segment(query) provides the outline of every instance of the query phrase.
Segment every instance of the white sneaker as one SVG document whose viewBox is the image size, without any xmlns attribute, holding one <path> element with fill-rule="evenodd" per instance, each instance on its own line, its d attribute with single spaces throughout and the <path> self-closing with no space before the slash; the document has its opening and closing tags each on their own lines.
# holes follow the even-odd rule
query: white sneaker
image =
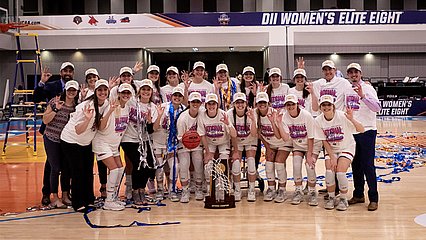
<svg viewBox="0 0 426 240">
<path fill-rule="evenodd" d="M 252 190 L 249 189 L 248 192 L 247 201 L 251 202 L 255 202 L 256 200 L 256 194 L 254 189 Z"/>
<path fill-rule="evenodd" d="M 335 205 L 334 200 L 335 202 L 335 197 L 329 197 L 329 199 L 325 201 L 325 203 L 324 208 L 328 210 L 330 210 L 334 209 Z"/>
<path fill-rule="evenodd" d="M 281 203 L 285 201 L 286 197 L 285 190 L 283 189 L 279 189 L 277 194 L 275 198 L 274 199 L 275 202 L 277 203 Z"/>
<path fill-rule="evenodd" d="M 316 191 L 311 191 L 313 192 L 309 192 L 308 195 L 308 205 L 311 206 L 318 206 L 317 194 Z"/>
<path fill-rule="evenodd" d="M 170 192 L 169 195 L 170 201 L 174 202 L 178 202 L 179 200 L 179 199 L 178 195 L 174 192 Z"/>
<path fill-rule="evenodd" d="M 103 204 L 103 209 L 105 210 L 120 211 L 125 209 L 126 208 L 122 205 L 117 203 L 118 202 L 110 201 L 105 201 L 104 206 Z"/>
<path fill-rule="evenodd" d="M 237 187 L 234 192 L 234 195 L 235 201 L 239 202 L 237 201 L 241 201 L 241 197 L 242 193 L 241 194 L 241 189 L 237 189 Z"/>
<path fill-rule="evenodd" d="M 180 201 L 182 203 L 188 203 L 190 199 L 190 191 L 188 188 L 187 190 L 183 190 L 182 193 L 182 195 Z"/>
<path fill-rule="evenodd" d="M 155 196 L 157 200 L 163 200 L 164 198 L 164 190 L 162 189 L 158 189 L 156 195 Z"/>
<path fill-rule="evenodd" d="M 292 205 L 298 205 L 304 200 L 303 197 L 303 195 L 304 197 L 303 192 L 299 191 L 295 191 L 291 202 Z"/>
<path fill-rule="evenodd" d="M 204 194 L 202 190 L 200 189 L 202 188 L 198 189 L 195 191 L 195 200 L 200 201 L 204 200 Z"/>
<path fill-rule="evenodd" d="M 340 198 L 338 203 L 336 207 L 336 210 L 342 211 L 346 211 L 347 210 L 349 205 L 347 199 L 345 198 Z"/>
<path fill-rule="evenodd" d="M 263 200 L 266 201 L 271 201 L 275 198 L 276 194 L 276 191 L 272 189 L 268 188 L 265 195 L 264 196 Z"/>
</svg>

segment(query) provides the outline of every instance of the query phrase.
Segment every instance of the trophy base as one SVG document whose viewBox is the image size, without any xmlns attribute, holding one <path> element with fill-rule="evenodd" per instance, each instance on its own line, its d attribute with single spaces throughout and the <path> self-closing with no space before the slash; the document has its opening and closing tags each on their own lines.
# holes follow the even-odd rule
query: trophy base
<svg viewBox="0 0 426 240">
<path fill-rule="evenodd" d="M 217 200 L 213 197 L 215 196 L 206 196 L 205 199 L 205 203 L 204 208 L 211 209 L 220 209 L 235 208 L 235 200 L 234 195 L 225 195 L 225 197 L 224 201 L 215 201 Z"/>
</svg>

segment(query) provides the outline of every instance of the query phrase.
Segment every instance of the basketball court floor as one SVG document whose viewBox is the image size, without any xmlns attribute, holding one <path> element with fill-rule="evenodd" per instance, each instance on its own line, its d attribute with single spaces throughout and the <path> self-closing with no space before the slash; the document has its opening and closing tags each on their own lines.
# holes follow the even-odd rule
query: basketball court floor
<svg viewBox="0 0 426 240">
<path fill-rule="evenodd" d="M 283 203 L 263 202 L 261 193 L 257 192 L 257 201 L 253 203 L 246 202 L 246 197 L 232 209 L 205 209 L 203 202 L 195 201 L 193 195 L 189 204 L 174 203 L 164 199 L 165 206 L 150 205 L 150 211 L 128 208 L 120 212 L 105 211 L 100 209 L 88 214 L 85 220 L 83 213 L 76 213 L 69 209 L 41 210 L 37 208 L 40 204 L 43 169 L 45 158 L 41 137 L 37 157 L 33 157 L 32 150 L 21 147 L 9 147 L 5 156 L 0 161 L 0 239 L 285 239 L 426 239 L 426 188 L 424 184 L 426 177 L 426 166 L 424 160 L 426 144 L 426 118 L 395 118 L 387 117 L 378 119 L 378 131 L 380 136 L 377 140 L 377 158 L 378 173 L 383 181 L 395 180 L 390 183 L 382 182 L 378 183 L 380 197 L 379 210 L 372 212 L 367 211 L 368 200 L 365 204 L 351 205 L 347 211 L 325 210 L 323 195 L 319 195 L 319 207 L 309 207 L 306 202 L 296 206 L 290 204 L 288 199 Z M 128 225 L 135 221 L 151 225 L 109 228 L 92 228 L 88 223 L 101 226 Z M 323 159 L 317 162 L 317 175 L 324 175 Z M 292 181 L 287 182 L 287 193 L 290 197 L 295 187 Z M 287 161 L 288 176 L 292 178 L 292 165 L 290 157 Z M 95 171 L 95 193 L 99 195 L 98 191 L 99 187 L 97 175 Z M 324 180 L 318 179 L 318 189 L 323 189 Z M 19 140 L 23 136 L 15 136 L 14 141 Z M 412 164 L 413 168 L 402 168 Z M 400 165 L 394 167 L 385 163 Z M 423 154 L 417 147 L 423 148 Z M 350 186 L 354 185 L 350 177 Z"/>
</svg>

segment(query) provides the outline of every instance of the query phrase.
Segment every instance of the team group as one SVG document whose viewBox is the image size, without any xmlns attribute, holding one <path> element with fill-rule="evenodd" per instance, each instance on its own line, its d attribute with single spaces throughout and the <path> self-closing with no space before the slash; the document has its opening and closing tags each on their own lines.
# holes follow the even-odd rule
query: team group
<svg viewBox="0 0 426 240">
<path fill-rule="evenodd" d="M 119 199 L 118 191 L 125 171 L 126 198 L 136 206 L 146 204 L 146 193 L 162 201 L 167 190 L 170 201 L 190 202 L 192 185 L 195 199 L 202 201 L 209 192 L 210 166 L 214 159 L 229 159 L 233 193 L 237 202 L 243 197 L 240 184 L 242 159 L 246 160 L 248 184 L 247 201 L 256 202 L 255 182 L 257 178 L 257 167 L 261 145 L 265 147 L 267 188 L 262 200 L 283 203 L 288 197 L 295 206 L 305 200 L 311 206 L 318 206 L 315 170 L 319 153 L 324 149 L 326 171 L 325 176 L 328 198 L 324 203 L 324 209 L 347 210 L 349 204 L 365 203 L 364 191 L 365 179 L 368 185 L 369 211 L 375 211 L 378 206 L 378 195 L 374 162 L 376 131 L 376 114 L 381 108 L 374 88 L 362 80 L 362 70 L 360 64 L 352 63 L 347 66 L 347 79 L 335 75 L 337 70 L 333 61 L 325 60 L 321 66 L 324 77 L 313 82 L 308 82 L 303 59 L 299 59 L 298 66 L 293 75 L 294 88 L 283 82 L 280 68 L 269 68 L 267 85 L 256 81 L 254 68 L 249 66 L 243 69 L 241 79 L 230 78 L 227 64 L 218 64 L 212 83 L 205 79 L 205 63 L 195 62 L 191 72 L 180 71 L 171 65 L 166 71 L 167 85 L 160 87 L 160 68 L 151 64 L 147 70 L 147 79 L 135 80 L 133 75 L 142 69 L 142 63 L 137 62 L 133 68 L 121 67 L 118 77 L 110 77 L 108 81 L 100 78 L 96 69 L 90 68 L 85 72 L 86 84 L 81 85 L 73 79 L 74 65 L 68 61 L 62 64 L 60 70 L 61 80 L 48 81 L 51 75 L 48 69 L 43 69 L 42 77 L 35 90 L 35 101 L 49 100 L 44 114 L 42 131 L 47 157 L 44 174 L 42 204 L 64 209 L 69 204 L 77 211 L 87 211 L 94 204 L 93 177 L 94 154 L 97 160 L 101 185 L 101 196 L 105 197 L 104 210 L 123 210 L 126 204 Z M 287 196 L 286 187 L 287 180 L 286 159 L 292 153 L 295 190 L 292 196 Z M 200 145 L 187 148 L 182 142 L 185 132 L 198 132 L 201 139 Z M 352 163 L 354 190 L 352 198 L 348 201 L 348 182 L 346 172 Z M 307 200 L 304 195 L 302 184 L 302 168 L 304 164 L 307 172 Z M 125 154 L 125 168 L 120 157 L 120 145 Z M 178 194 L 176 183 L 177 178 L 181 183 L 182 193 Z M 59 175 L 62 193 L 62 199 L 58 197 Z"/>
</svg>

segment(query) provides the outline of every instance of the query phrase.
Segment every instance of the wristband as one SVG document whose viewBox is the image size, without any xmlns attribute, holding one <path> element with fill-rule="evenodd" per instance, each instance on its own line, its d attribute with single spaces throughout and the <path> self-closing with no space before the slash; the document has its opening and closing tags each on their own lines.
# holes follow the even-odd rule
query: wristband
<svg viewBox="0 0 426 240">
<path fill-rule="evenodd" d="M 53 113 L 54 112 L 56 113 L 60 110 L 56 108 L 56 107 L 55 105 L 52 109 Z"/>
</svg>

